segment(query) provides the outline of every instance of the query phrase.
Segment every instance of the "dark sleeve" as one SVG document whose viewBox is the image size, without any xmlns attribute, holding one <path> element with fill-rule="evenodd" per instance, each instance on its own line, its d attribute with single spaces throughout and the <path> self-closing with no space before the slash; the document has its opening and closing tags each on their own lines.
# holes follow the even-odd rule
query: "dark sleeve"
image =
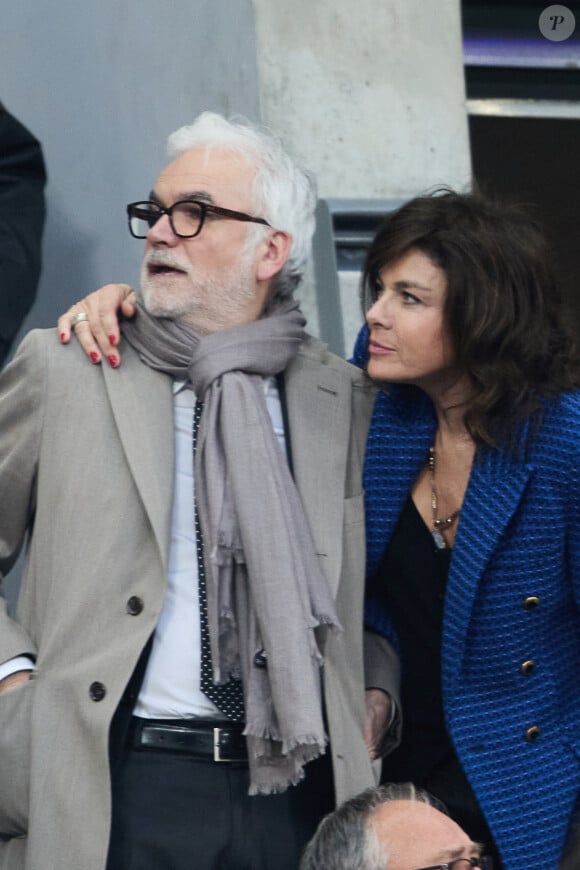
<svg viewBox="0 0 580 870">
<path fill-rule="evenodd" d="M 40 272 L 41 258 L 41 240 L 45 217 L 44 187 L 46 182 L 46 171 L 40 144 L 32 134 L 0 104 L 0 366 L 4 360 L 11 343 L 34 300 Z"/>
<path fill-rule="evenodd" d="M 353 355 L 348 361 L 360 368 L 364 368 L 368 360 L 368 339 L 369 333 L 368 328 L 365 323 L 360 329 L 356 339 Z"/>
<path fill-rule="evenodd" d="M 371 688 L 380 689 L 390 696 L 393 706 L 393 718 L 381 740 L 377 748 L 378 756 L 383 757 L 397 747 L 401 740 L 402 726 L 400 684 L 400 665 L 398 656 L 394 647 L 384 638 L 372 631 L 365 629 L 364 636 L 364 650 L 365 688 Z"/>
</svg>

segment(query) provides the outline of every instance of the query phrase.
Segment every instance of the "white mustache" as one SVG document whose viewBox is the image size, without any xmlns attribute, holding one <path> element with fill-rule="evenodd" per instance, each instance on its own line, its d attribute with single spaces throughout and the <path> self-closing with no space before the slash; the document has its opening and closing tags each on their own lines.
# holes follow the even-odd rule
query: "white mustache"
<svg viewBox="0 0 580 870">
<path fill-rule="evenodd" d="M 190 265 L 188 261 L 183 261 L 170 252 L 162 249 L 151 249 L 147 254 L 143 265 L 147 266 L 151 265 L 164 266 L 182 271 L 188 274 L 190 273 Z"/>
</svg>

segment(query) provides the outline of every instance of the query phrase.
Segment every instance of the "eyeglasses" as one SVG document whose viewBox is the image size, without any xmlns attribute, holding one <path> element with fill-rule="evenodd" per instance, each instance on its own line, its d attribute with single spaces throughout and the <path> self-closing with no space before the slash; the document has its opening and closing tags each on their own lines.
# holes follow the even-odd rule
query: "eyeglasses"
<svg viewBox="0 0 580 870">
<path fill-rule="evenodd" d="M 443 863 L 424 868 L 420 868 L 420 870 L 472 870 L 472 868 L 478 868 L 478 870 L 493 870 L 492 858 L 485 856 L 481 857 L 461 858 L 447 863 Z"/>
<path fill-rule="evenodd" d="M 146 238 L 149 229 L 164 215 L 168 216 L 171 228 L 174 234 L 180 238 L 192 238 L 198 235 L 201 231 L 205 221 L 208 216 L 262 224 L 266 226 L 271 226 L 265 219 L 249 215 L 245 213 L 215 206 L 196 200 L 181 200 L 166 208 L 153 201 L 144 201 L 127 204 L 127 212 L 130 232 L 133 237 L 140 239 Z"/>
</svg>

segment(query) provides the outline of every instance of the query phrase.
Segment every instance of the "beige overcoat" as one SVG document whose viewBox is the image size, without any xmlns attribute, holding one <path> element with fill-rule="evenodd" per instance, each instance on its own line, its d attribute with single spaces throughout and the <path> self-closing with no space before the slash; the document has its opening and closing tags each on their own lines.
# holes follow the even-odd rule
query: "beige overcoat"
<svg viewBox="0 0 580 870">
<path fill-rule="evenodd" d="M 143 365 L 130 347 L 122 346 L 123 364 L 118 371 L 88 364 L 78 346 L 61 347 L 53 331 L 34 331 L 25 340 L 13 361 L 0 377 L 0 573 L 6 575 L 29 533 L 27 561 L 15 621 L 0 608 L 0 663 L 22 653 L 36 657 L 35 679 L 0 698 L 0 870 L 105 870 L 111 807 L 107 741 L 110 722 L 129 678 L 161 612 L 166 585 L 172 499 L 174 438 L 171 379 Z M 332 588 L 343 633 L 327 637 L 324 652 L 324 691 L 338 801 L 374 782 L 363 740 L 364 688 L 363 656 L 367 658 L 367 684 L 391 688 L 395 668 L 388 649 L 372 635 L 363 654 L 362 614 L 364 571 L 364 534 L 361 468 L 374 391 L 362 373 L 331 355 L 319 341 L 309 338 L 284 375 L 294 476 L 308 516 L 317 552 Z M 127 602 L 136 595 L 146 604 L 137 615 Z"/>
</svg>

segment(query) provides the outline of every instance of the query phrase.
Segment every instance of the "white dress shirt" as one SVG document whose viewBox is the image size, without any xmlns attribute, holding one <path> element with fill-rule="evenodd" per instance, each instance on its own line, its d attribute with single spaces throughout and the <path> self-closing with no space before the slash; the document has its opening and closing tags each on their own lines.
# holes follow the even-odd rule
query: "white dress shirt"
<svg viewBox="0 0 580 870">
<path fill-rule="evenodd" d="M 194 486 L 192 437 L 195 394 L 182 383 L 174 384 L 175 475 L 167 590 L 163 608 L 155 632 L 152 649 L 142 686 L 134 711 L 135 715 L 146 718 L 188 718 L 192 717 L 225 718 L 200 689 L 201 653 L 197 553 L 194 522 Z M 274 430 L 282 450 L 285 451 L 285 439 L 281 404 L 275 378 L 269 378 L 264 381 L 266 399 Z"/>
</svg>

